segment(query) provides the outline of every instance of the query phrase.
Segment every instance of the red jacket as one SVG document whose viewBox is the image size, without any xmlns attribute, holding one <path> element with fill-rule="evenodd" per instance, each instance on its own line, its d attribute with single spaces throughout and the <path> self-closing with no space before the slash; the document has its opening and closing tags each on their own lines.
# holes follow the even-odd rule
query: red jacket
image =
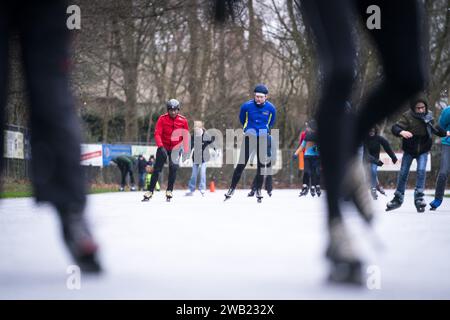
<svg viewBox="0 0 450 320">
<path fill-rule="evenodd" d="M 163 146 L 165 149 L 170 150 L 180 147 L 181 143 L 183 143 L 183 148 L 185 152 L 189 152 L 189 131 L 188 122 L 186 118 L 181 115 L 177 115 L 173 120 L 168 113 L 167 113 L 160 116 L 156 124 L 155 131 L 155 140 L 158 147 Z"/>
</svg>

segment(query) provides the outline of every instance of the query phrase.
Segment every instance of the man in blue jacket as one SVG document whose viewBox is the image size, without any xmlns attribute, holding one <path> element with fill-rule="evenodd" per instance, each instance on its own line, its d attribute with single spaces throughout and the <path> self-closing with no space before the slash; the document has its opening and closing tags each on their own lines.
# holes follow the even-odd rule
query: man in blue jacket
<svg viewBox="0 0 450 320">
<path fill-rule="evenodd" d="M 439 119 L 439 126 L 447 132 L 447 136 L 442 138 L 441 143 L 441 157 L 440 168 L 436 183 L 435 198 L 430 204 L 431 207 L 430 210 L 434 211 L 440 206 L 442 202 L 447 181 L 448 174 L 450 169 L 450 104 L 442 112 Z"/>
<path fill-rule="evenodd" d="M 267 137 L 276 120 L 276 110 L 274 105 L 267 100 L 268 90 L 264 84 L 258 84 L 254 90 L 254 99 L 245 102 L 240 108 L 240 113 L 239 118 L 244 130 L 244 140 L 241 146 L 239 161 L 234 171 L 230 188 L 225 195 L 225 200 L 229 199 L 233 194 L 251 154 L 256 152 L 257 158 L 256 196 L 259 203 L 262 199 L 261 190 L 263 179 L 261 173 L 261 169 L 264 165 L 261 160 L 259 151 L 260 145 L 265 149 L 262 154 L 266 155 Z"/>
</svg>

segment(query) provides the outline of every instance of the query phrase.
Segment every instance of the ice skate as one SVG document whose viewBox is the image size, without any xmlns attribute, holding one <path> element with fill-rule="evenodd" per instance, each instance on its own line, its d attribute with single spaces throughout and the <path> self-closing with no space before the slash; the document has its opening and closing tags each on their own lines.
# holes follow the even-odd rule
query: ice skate
<svg viewBox="0 0 450 320">
<path fill-rule="evenodd" d="M 305 184 L 304 184 L 301 191 L 299 195 L 299 197 L 306 196 L 308 193 L 309 189 L 307 185 Z"/>
<path fill-rule="evenodd" d="M 311 186 L 310 191 L 311 196 L 314 197 L 315 197 L 316 193 L 315 187 L 313 186 Z"/>
<path fill-rule="evenodd" d="M 167 190 L 166 193 L 166 201 L 169 202 L 170 202 L 173 197 L 172 191 Z"/>
<path fill-rule="evenodd" d="M 136 191 L 136 187 L 133 185 L 132 187 L 131 185 L 130 191 Z"/>
<path fill-rule="evenodd" d="M 260 203 L 262 202 L 263 197 L 261 193 L 261 189 L 257 189 L 256 192 L 256 194 L 257 202 Z"/>
<path fill-rule="evenodd" d="M 271 197 L 272 195 L 272 191 L 267 191 L 268 196 Z"/>
<path fill-rule="evenodd" d="M 320 187 L 318 184 L 316 187 L 316 193 L 318 197 L 320 197 L 322 192 L 321 191 Z"/>
<path fill-rule="evenodd" d="M 225 201 L 231 198 L 231 197 L 234 193 L 235 189 L 231 188 L 230 188 L 225 195 L 225 197 L 224 201 Z"/>
<path fill-rule="evenodd" d="M 62 227 L 63 239 L 75 263 L 79 266 L 81 271 L 91 273 L 97 273 L 101 271 L 101 267 L 98 261 L 97 255 L 98 247 L 93 238 L 88 227 L 88 225 L 82 213 L 64 213 L 60 214 Z"/>
<path fill-rule="evenodd" d="M 255 190 L 252 189 L 248 194 L 247 196 L 249 197 L 253 197 L 255 194 Z"/>
<path fill-rule="evenodd" d="M 200 194 L 201 194 L 203 198 L 205 194 L 205 190 L 200 190 Z"/>
<path fill-rule="evenodd" d="M 378 199 L 377 190 L 376 188 L 371 188 L 371 195 L 373 199 L 373 200 L 377 200 Z"/>
<path fill-rule="evenodd" d="M 441 205 L 442 201 L 443 200 L 438 199 L 434 199 L 430 204 L 430 211 L 434 211 Z"/>
<path fill-rule="evenodd" d="M 117 190 L 121 192 L 125 190 L 124 186 L 119 187 L 119 190 Z"/>
<path fill-rule="evenodd" d="M 403 202 L 403 196 L 396 193 L 395 192 L 394 197 L 391 201 L 387 203 L 386 211 L 389 211 L 394 210 L 400 207 L 402 207 L 401 206 Z"/>
<path fill-rule="evenodd" d="M 143 202 L 148 201 L 152 198 L 153 194 L 153 192 L 149 191 L 147 192 L 143 195 L 143 199 L 141 201 Z"/>
<path fill-rule="evenodd" d="M 194 195 L 194 192 L 192 191 L 190 191 L 186 193 L 184 193 L 186 194 L 184 195 L 189 197 Z"/>
<path fill-rule="evenodd" d="M 326 256 L 330 263 L 330 273 L 328 279 L 331 282 L 343 284 L 363 285 L 362 266 L 362 262 L 356 254 L 351 244 L 351 240 L 342 222 L 336 222 L 331 225 L 329 232 L 330 237 L 329 244 L 326 252 Z"/>
<path fill-rule="evenodd" d="M 379 183 L 376 187 L 376 190 L 381 194 L 385 196 L 387 196 L 385 191 L 381 185 Z"/>
<path fill-rule="evenodd" d="M 417 212 L 422 213 L 420 212 L 424 212 L 426 207 L 426 203 L 424 199 L 424 193 L 422 192 L 417 192 L 417 190 L 414 194 L 414 201 Z"/>
</svg>

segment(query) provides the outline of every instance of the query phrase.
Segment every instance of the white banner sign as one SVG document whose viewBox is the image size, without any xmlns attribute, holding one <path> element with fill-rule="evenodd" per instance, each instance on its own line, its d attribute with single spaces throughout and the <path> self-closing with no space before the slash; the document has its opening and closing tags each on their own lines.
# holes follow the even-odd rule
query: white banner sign
<svg viewBox="0 0 450 320">
<path fill-rule="evenodd" d="M 155 158 L 156 156 L 157 146 L 146 146 L 132 145 L 131 148 L 131 153 L 134 157 L 135 156 L 143 155 L 147 162 L 152 154 Z"/>
<path fill-rule="evenodd" d="M 5 133 L 4 138 L 5 136 L 4 145 L 4 157 L 7 158 L 24 159 L 24 137 L 22 133 L 20 132 L 5 130 L 4 133 Z"/>
<path fill-rule="evenodd" d="M 102 167 L 103 165 L 102 145 L 100 144 L 81 144 L 81 165 L 88 166 L 95 166 Z"/>
</svg>

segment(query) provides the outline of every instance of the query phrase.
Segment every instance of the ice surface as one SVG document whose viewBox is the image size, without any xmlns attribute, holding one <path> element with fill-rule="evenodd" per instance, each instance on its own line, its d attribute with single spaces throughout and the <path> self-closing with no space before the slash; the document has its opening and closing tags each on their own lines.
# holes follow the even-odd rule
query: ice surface
<svg viewBox="0 0 450 320">
<path fill-rule="evenodd" d="M 373 232 L 368 229 L 356 215 L 353 207 L 346 207 L 348 225 L 358 247 L 368 266 L 373 265 L 379 267 L 381 289 L 345 287 L 330 285 L 325 281 L 328 267 L 323 255 L 326 244 L 324 198 L 298 197 L 299 190 L 274 190 L 271 199 L 265 194 L 261 204 L 246 196 L 248 190 L 239 190 L 228 202 L 223 202 L 225 190 L 221 190 L 201 196 L 198 192 L 192 197 L 184 197 L 184 191 L 175 191 L 172 202 L 166 203 L 163 192 L 156 193 L 150 202 L 142 203 L 142 192 L 107 193 L 89 196 L 88 216 L 101 247 L 101 258 L 106 272 L 101 277 L 81 276 L 81 288 L 73 291 L 67 287 L 68 274 L 67 269 L 71 262 L 60 239 L 59 223 L 53 209 L 47 205 L 37 207 L 30 198 L 0 200 L 0 299 L 261 299 L 433 299 L 450 299 L 450 199 L 446 199 L 436 213 L 417 213 L 413 204 L 413 194 L 409 190 L 402 208 L 388 213 L 384 212 L 385 203 L 392 197 L 393 191 L 388 189 L 388 197 L 381 196 L 374 203 L 378 213 Z M 372 281 L 374 275 L 369 271 L 367 280 Z M 426 196 L 427 204 L 433 197 Z"/>
</svg>

